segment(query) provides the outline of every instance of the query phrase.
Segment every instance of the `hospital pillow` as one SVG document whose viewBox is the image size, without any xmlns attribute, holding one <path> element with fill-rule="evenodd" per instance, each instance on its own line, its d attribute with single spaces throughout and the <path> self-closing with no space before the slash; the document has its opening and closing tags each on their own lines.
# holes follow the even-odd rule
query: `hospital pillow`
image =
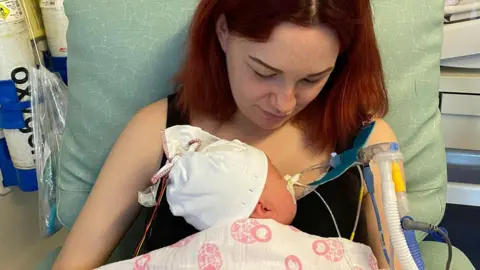
<svg viewBox="0 0 480 270">
<path fill-rule="evenodd" d="M 185 39 L 187 25 L 195 7 L 196 0 L 172 0 L 124 1 L 66 0 L 65 9 L 70 21 L 67 37 L 69 48 L 68 70 L 69 76 L 69 106 L 61 155 L 60 174 L 58 185 L 58 216 L 65 227 L 70 228 L 82 207 L 114 142 L 132 116 L 139 109 L 171 93 L 174 86 L 170 83 L 170 78 L 179 67 L 181 57 L 180 53 Z"/>
<path fill-rule="evenodd" d="M 60 178 L 58 185 L 58 216 L 67 228 L 71 228 L 95 181 L 105 159 L 117 137 L 135 112 L 144 106 L 166 96 L 174 89 L 169 80 L 179 65 L 183 48 L 186 27 L 198 0 L 169 0 L 117 1 L 113 4 L 109 1 L 85 0 L 79 1 L 69 0 L 64 3 L 70 22 L 68 33 L 69 55 L 68 63 L 69 81 L 69 101 L 68 115 L 61 156 Z M 442 38 L 442 20 L 443 0 L 418 1 L 414 0 L 373 0 L 376 29 L 384 65 L 391 106 L 387 120 L 396 132 L 406 159 L 406 174 L 413 215 L 417 218 L 427 222 L 438 223 L 443 215 L 445 203 L 446 167 L 443 141 L 440 134 L 437 92 L 439 81 L 439 57 Z"/>
<path fill-rule="evenodd" d="M 413 0 L 373 0 L 375 25 L 376 33 L 382 57 L 390 104 L 390 110 L 386 120 L 394 130 L 400 143 L 401 150 L 404 154 L 408 196 L 413 216 L 417 219 L 437 225 L 443 217 L 446 203 L 446 166 L 445 147 L 441 133 L 438 94 L 440 70 L 439 63 L 443 31 L 443 14 L 444 0 L 436 0 L 417 1 Z"/>
</svg>

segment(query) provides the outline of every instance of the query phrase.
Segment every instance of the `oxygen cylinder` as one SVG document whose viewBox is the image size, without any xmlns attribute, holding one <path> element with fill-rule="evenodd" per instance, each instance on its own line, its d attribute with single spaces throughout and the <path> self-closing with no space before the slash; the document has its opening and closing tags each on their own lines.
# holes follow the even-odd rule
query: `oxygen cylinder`
<svg viewBox="0 0 480 270">
<path fill-rule="evenodd" d="M 47 37 L 47 41 L 50 53 L 45 55 L 46 67 L 51 71 L 59 74 L 66 85 L 68 83 L 67 74 L 67 42 L 66 37 L 68 25 L 68 19 L 65 13 L 63 0 L 40 0 L 40 7 L 42 12 L 43 20 Z"/>
<path fill-rule="evenodd" d="M 30 104 L 30 86 L 29 69 L 35 66 L 35 62 L 24 14 L 20 4 L 18 0 L 0 0 L 1 19 L 0 24 L 0 114 L 0 126 L 3 130 L 11 159 L 15 168 L 17 169 L 17 178 L 19 188 L 24 191 L 33 191 L 37 190 L 36 174 L 35 169 L 32 118 Z"/>
<path fill-rule="evenodd" d="M 68 19 L 65 13 L 63 2 L 63 0 L 40 0 L 40 6 L 47 38 L 47 43 L 52 57 L 67 57 L 67 42 L 66 37 L 68 25 Z"/>
</svg>

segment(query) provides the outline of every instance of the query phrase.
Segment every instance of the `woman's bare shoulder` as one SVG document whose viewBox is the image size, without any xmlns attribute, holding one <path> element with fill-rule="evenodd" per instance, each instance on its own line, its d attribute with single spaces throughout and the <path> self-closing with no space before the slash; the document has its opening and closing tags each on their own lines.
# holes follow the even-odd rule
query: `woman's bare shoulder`
<svg viewBox="0 0 480 270">
<path fill-rule="evenodd" d="M 378 143 L 389 142 L 397 142 L 397 139 L 394 132 L 390 126 L 385 120 L 381 118 L 374 119 L 375 121 L 375 127 L 372 132 L 369 139 L 368 140 L 367 145 L 378 144 Z"/>
<path fill-rule="evenodd" d="M 136 122 L 136 123 L 152 127 L 160 127 L 163 129 L 165 128 L 167 115 L 168 105 L 168 101 L 166 98 L 155 102 L 139 110 L 134 116 L 131 122 Z"/>
<path fill-rule="evenodd" d="M 166 126 L 168 103 L 167 99 L 162 99 L 139 110 L 132 118 L 118 139 L 116 145 L 113 150 L 120 149 L 119 151 L 126 152 L 126 148 L 130 150 L 132 154 L 151 158 L 155 156 L 159 157 L 163 153 L 162 140 L 162 132 Z"/>
<path fill-rule="evenodd" d="M 167 99 L 162 99 L 151 104 L 139 110 L 132 118 L 125 129 L 123 133 L 133 133 L 136 137 L 140 136 L 144 139 L 148 139 L 151 135 L 158 137 L 165 128 L 166 124 L 168 105 Z"/>
</svg>

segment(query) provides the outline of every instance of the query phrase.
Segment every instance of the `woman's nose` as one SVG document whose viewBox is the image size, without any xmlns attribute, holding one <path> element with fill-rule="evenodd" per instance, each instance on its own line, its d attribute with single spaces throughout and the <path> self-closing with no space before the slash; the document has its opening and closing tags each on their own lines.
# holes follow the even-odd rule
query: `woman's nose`
<svg viewBox="0 0 480 270">
<path fill-rule="evenodd" d="M 293 112 L 295 108 L 296 104 L 296 101 L 295 92 L 294 88 L 289 88 L 278 92 L 273 95 L 274 96 L 273 105 L 276 110 L 275 114 L 276 113 L 280 115 L 287 115 Z"/>
</svg>

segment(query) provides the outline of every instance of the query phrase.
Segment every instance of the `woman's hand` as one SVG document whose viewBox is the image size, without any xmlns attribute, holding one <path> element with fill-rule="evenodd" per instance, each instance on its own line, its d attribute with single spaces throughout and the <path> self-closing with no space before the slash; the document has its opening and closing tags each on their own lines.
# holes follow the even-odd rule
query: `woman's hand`
<svg viewBox="0 0 480 270">
<path fill-rule="evenodd" d="M 389 266 L 385 258 L 381 244 L 376 218 L 372 202 L 368 196 L 363 201 L 363 206 L 366 215 L 368 232 L 368 243 L 377 259 L 379 268 L 389 269 Z M 381 191 L 381 181 L 378 167 L 372 162 L 370 166 L 374 176 L 374 187 L 375 191 L 374 195 L 378 208 L 386 246 L 389 255 L 391 253 L 390 234 L 388 230 L 388 226 L 384 212 L 383 201 Z M 397 142 L 396 136 L 388 124 L 382 119 L 377 119 L 376 124 L 367 144 L 370 145 L 386 142 Z M 400 270 L 401 266 L 398 260 L 395 258 L 395 269 Z M 389 259 L 393 261 L 393 258 Z"/>
<path fill-rule="evenodd" d="M 163 154 L 161 132 L 165 127 L 167 104 L 166 100 L 162 100 L 140 111 L 131 121 L 118 139 L 106 161 L 88 199 L 72 229 L 55 264 L 53 269 L 92 269 L 103 265 L 107 260 L 138 214 L 141 208 L 137 201 L 138 191 L 144 191 L 150 184 L 150 178 L 158 169 Z"/>
</svg>

